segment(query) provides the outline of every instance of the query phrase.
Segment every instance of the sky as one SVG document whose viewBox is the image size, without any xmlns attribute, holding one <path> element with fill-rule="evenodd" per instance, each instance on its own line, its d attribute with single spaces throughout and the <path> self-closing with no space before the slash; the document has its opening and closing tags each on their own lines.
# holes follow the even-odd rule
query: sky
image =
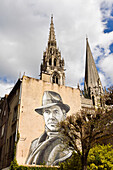
<svg viewBox="0 0 113 170">
<path fill-rule="evenodd" d="M 49 33 L 51 14 L 53 15 L 57 45 L 61 51 L 61 55 L 65 61 L 65 68 L 66 80 L 65 85 L 76 88 L 78 83 L 80 84 L 80 88 L 83 88 L 84 77 L 85 73 L 86 42 L 86 37 L 88 37 L 89 43 L 99 74 L 103 87 L 105 86 L 108 87 L 113 85 L 113 0 L 46 0 L 0 0 L 0 96 L 2 97 L 10 92 L 17 80 L 25 74 L 27 76 L 39 79 L 40 70 L 40 66 L 43 57 L 43 53 L 46 49 L 49 35 Z"/>
</svg>

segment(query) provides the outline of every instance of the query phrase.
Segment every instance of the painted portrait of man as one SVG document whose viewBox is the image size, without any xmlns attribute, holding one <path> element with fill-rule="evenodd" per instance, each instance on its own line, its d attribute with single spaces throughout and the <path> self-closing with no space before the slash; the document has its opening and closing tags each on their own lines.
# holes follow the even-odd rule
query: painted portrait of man
<svg viewBox="0 0 113 170">
<path fill-rule="evenodd" d="M 72 153 L 72 151 L 68 148 L 69 149 L 64 149 L 64 147 L 61 136 L 58 124 L 59 123 L 64 120 L 66 119 L 66 114 L 70 109 L 70 107 L 66 104 L 64 104 L 61 97 L 58 93 L 51 91 L 45 91 L 43 95 L 42 102 L 42 106 L 35 109 L 35 111 L 39 114 L 43 116 L 45 123 L 45 130 L 43 134 L 38 138 L 32 141 L 30 148 L 28 157 L 26 163 L 26 164 L 37 165 L 43 164 L 43 163 L 47 165 L 58 165 L 59 162 L 62 162 L 71 157 Z"/>
</svg>

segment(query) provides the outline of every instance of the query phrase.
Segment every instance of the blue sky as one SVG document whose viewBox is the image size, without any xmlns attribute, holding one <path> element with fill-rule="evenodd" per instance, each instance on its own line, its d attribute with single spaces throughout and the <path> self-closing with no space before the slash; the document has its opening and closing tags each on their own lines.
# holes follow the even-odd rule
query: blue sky
<svg viewBox="0 0 113 170">
<path fill-rule="evenodd" d="M 83 88 L 83 83 L 85 71 L 86 35 L 88 36 L 89 42 L 94 59 L 99 72 L 100 78 L 103 86 L 107 87 L 113 84 L 113 17 L 113 0 L 60 0 L 60 4 L 58 0 L 47 0 L 49 1 L 43 0 L 1 0 L 0 3 L 0 96 L 3 96 L 11 91 L 18 78 L 24 74 L 35 78 L 39 78 L 40 70 L 40 66 L 42 59 L 43 52 L 46 48 L 49 34 L 50 20 L 51 14 L 53 14 L 57 44 L 65 61 L 66 75 L 66 85 L 76 88 L 78 83 L 81 84 L 80 88 Z"/>
<path fill-rule="evenodd" d="M 113 5 L 110 7 L 112 8 L 110 13 L 110 17 L 108 18 L 106 18 L 102 21 L 106 23 L 106 28 L 104 29 L 104 33 L 108 33 L 113 31 Z M 103 9 L 105 8 L 101 8 L 102 12 L 104 10 L 108 11 L 106 10 L 109 10 L 109 8 Z"/>
<path fill-rule="evenodd" d="M 97 65 L 97 68 L 99 73 L 104 75 L 104 80 L 103 85 L 104 83 L 106 87 L 110 87 L 108 86 L 113 85 L 113 79 L 112 70 L 113 54 L 112 56 L 113 52 L 113 43 L 111 40 L 111 44 L 109 41 L 107 52 L 107 53 L 106 55 L 105 48 L 103 47 L 98 46 L 99 50 L 100 48 L 101 54 L 102 55 L 98 56 L 98 57 L 96 61 L 95 61 Z M 103 31 L 104 35 L 108 35 L 113 32 L 113 2 L 111 2 L 110 7 L 107 2 L 108 1 L 103 1 L 100 6 L 100 10 L 102 14 L 103 17 L 102 22 L 103 23 L 105 27 Z M 107 69 L 107 67 L 111 67 L 111 69 Z M 110 72 L 111 70 L 111 75 L 110 76 Z M 106 68 L 107 70 L 105 70 Z M 109 71 L 109 75 L 108 73 Z"/>
</svg>

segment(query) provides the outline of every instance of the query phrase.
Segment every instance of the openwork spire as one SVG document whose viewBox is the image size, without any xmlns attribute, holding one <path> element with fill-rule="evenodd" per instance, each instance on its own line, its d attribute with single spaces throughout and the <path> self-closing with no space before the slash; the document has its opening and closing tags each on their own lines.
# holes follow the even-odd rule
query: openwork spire
<svg viewBox="0 0 113 170">
<path fill-rule="evenodd" d="M 48 45 L 50 45 L 50 44 L 54 46 L 55 45 L 56 46 L 55 32 L 54 29 L 53 16 L 54 15 L 51 15 L 51 19 L 50 28 L 49 36 Z"/>
<path fill-rule="evenodd" d="M 64 60 L 65 59 L 61 58 L 61 53 L 57 47 L 56 43 L 54 27 L 53 19 L 53 15 L 51 15 L 50 31 L 49 32 L 48 46 L 47 46 L 46 50 L 43 55 L 43 62 L 41 63 L 41 67 L 40 71 L 41 71 L 40 75 L 40 79 L 51 83 L 55 83 L 60 85 L 64 85 L 65 83 L 65 74 L 64 70 L 65 72 L 64 65 L 65 65 Z"/>
</svg>

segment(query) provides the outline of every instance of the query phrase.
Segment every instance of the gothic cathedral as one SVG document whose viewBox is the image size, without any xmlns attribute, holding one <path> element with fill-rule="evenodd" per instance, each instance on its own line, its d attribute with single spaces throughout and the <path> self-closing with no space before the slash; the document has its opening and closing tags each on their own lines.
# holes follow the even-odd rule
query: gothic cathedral
<svg viewBox="0 0 113 170">
<path fill-rule="evenodd" d="M 40 79 L 47 82 L 51 83 L 55 83 L 59 85 L 65 85 L 65 72 L 64 68 L 65 62 L 64 64 L 64 59 L 61 58 L 61 54 L 57 46 L 57 43 L 55 37 L 55 33 L 53 20 L 53 16 L 52 14 L 51 19 L 50 28 L 48 44 L 46 50 L 43 54 L 43 62 L 41 63 L 40 74 Z M 93 106 L 102 105 L 101 98 L 103 93 L 103 89 L 98 72 L 92 55 L 89 44 L 88 39 L 87 37 L 86 39 L 86 62 L 85 71 L 84 90 L 84 97 L 88 99 L 92 100 L 92 102 Z"/>
</svg>

